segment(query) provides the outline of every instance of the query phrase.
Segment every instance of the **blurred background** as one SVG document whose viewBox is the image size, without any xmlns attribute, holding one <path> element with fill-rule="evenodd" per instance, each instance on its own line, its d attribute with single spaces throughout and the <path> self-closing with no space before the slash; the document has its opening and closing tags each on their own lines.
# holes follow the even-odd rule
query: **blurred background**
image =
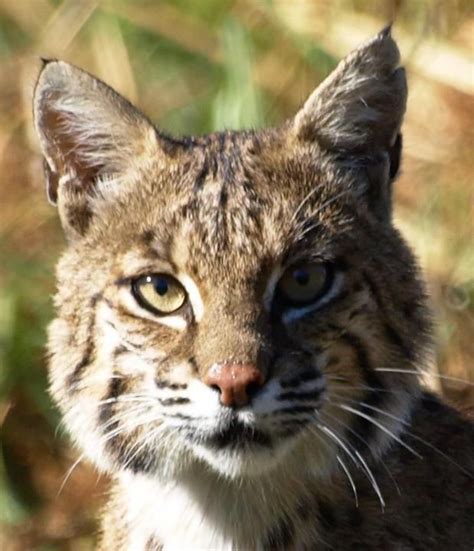
<svg viewBox="0 0 474 551">
<path fill-rule="evenodd" d="M 43 188 L 41 160 L 31 126 L 31 98 L 40 57 L 57 57 L 74 63 L 101 77 L 147 112 L 164 130 L 177 134 L 277 124 L 294 113 L 314 87 L 334 68 L 339 58 L 392 20 L 409 78 L 409 103 L 405 126 L 403 174 L 396 187 L 396 223 L 414 247 L 428 279 L 438 326 L 438 346 L 431 386 L 464 409 L 474 408 L 474 261 L 473 236 L 474 176 L 473 170 L 474 4 L 471 0 L 109 0 L 0 0 L 0 549 L 5 550 L 93 550 L 95 521 L 108 485 L 85 463 L 74 464 L 78 456 L 60 429 L 58 414 L 48 398 L 44 347 L 46 326 L 52 315 L 51 295 L 54 291 L 54 264 L 64 243 L 54 208 L 48 205 Z"/>
</svg>

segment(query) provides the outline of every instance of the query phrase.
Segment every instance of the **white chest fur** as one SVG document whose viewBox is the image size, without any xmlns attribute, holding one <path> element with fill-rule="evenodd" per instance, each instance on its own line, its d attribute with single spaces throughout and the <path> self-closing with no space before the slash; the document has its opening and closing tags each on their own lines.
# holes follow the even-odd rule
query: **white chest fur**
<svg viewBox="0 0 474 551">
<path fill-rule="evenodd" d="M 148 541 L 154 537 L 163 544 L 166 551 L 181 551 L 201 549 L 228 550 L 237 548 L 235 537 L 238 531 L 238 519 L 234 519 L 236 528 L 232 529 L 232 519 L 227 519 L 227 522 L 218 522 L 216 515 L 225 518 L 225 510 L 216 511 L 217 501 L 222 501 L 210 491 L 205 491 L 197 485 L 191 487 L 181 484 L 156 482 L 137 475 L 124 475 L 121 479 L 122 493 L 127 510 L 127 522 L 130 528 L 128 548 L 132 551 L 144 551 Z"/>
</svg>

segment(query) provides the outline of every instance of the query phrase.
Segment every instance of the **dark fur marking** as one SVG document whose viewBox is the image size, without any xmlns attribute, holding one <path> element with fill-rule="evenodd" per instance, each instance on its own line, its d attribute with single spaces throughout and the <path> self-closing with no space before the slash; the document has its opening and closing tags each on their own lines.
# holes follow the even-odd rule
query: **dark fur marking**
<svg viewBox="0 0 474 551">
<path fill-rule="evenodd" d="M 437 415 L 443 414 L 445 407 L 436 396 L 430 393 L 424 392 L 421 398 L 421 402 L 423 409 L 432 414 Z"/>
<path fill-rule="evenodd" d="M 365 306 L 361 306 L 363 307 L 356 308 L 350 312 L 349 316 L 348 317 L 349 320 L 353 320 L 354 318 L 359 316 L 365 313 Z"/>
<path fill-rule="evenodd" d="M 209 172 L 209 164 L 207 160 L 205 160 L 195 180 L 194 184 L 194 188 L 195 192 L 196 192 L 200 191 L 203 187 L 206 179 Z"/>
<path fill-rule="evenodd" d="M 280 401 L 287 400 L 298 400 L 305 401 L 314 400 L 318 399 L 322 392 L 322 389 L 318 389 L 312 392 L 304 392 L 288 391 L 281 394 L 276 399 Z"/>
<path fill-rule="evenodd" d="M 68 376 L 67 385 L 71 391 L 75 391 L 77 385 L 86 367 L 93 361 L 95 353 L 95 342 L 94 338 L 96 310 L 97 303 L 103 298 L 101 292 L 91 296 L 90 305 L 92 312 L 87 330 L 87 344 L 81 359 L 74 368 L 72 373 Z"/>
<path fill-rule="evenodd" d="M 361 282 L 359 281 L 355 283 L 352 288 L 352 294 L 359 293 L 363 290 L 363 286 Z"/>
<path fill-rule="evenodd" d="M 125 381 L 120 377 L 115 377 L 115 372 L 111 378 L 106 392 L 102 400 L 102 401 L 115 399 L 119 396 L 124 393 L 126 389 L 125 385 Z M 115 402 L 111 401 L 106 403 L 102 403 L 99 408 L 99 418 L 101 423 L 105 423 L 110 420 L 114 412 L 115 406 Z"/>
<path fill-rule="evenodd" d="M 264 549 L 269 550 L 286 550 L 291 545 L 295 532 L 294 524 L 289 519 L 284 518 L 279 520 L 277 524 L 269 533 L 265 539 Z"/>
<path fill-rule="evenodd" d="M 292 407 L 282 408 L 276 411 L 278 412 L 276 413 L 298 414 L 296 413 L 314 413 L 315 408 L 313 407 L 315 406 L 294 406 Z M 270 414 L 273 415 L 275 414 Z"/>
<path fill-rule="evenodd" d="M 394 344 L 394 346 L 401 350 L 405 358 L 412 362 L 415 358 L 415 354 L 411 348 L 406 342 L 399 332 L 395 329 L 391 323 L 386 320 L 390 318 L 387 314 L 387 309 L 380 292 L 376 284 L 365 271 L 363 275 L 365 281 L 380 311 L 384 315 L 385 319 L 383 325 L 385 334 L 388 340 Z"/>
<path fill-rule="evenodd" d="M 362 371 L 369 390 L 363 400 L 369 406 L 381 408 L 387 396 L 384 396 L 385 386 L 378 375 L 371 365 L 368 352 L 362 341 L 356 336 L 350 333 L 346 333 L 341 339 L 355 350 L 357 357 L 358 366 Z M 347 438 L 354 447 L 359 450 L 361 449 L 362 440 L 370 441 L 377 429 L 375 425 L 368 420 L 354 415 L 352 421 L 351 430 L 360 437 L 356 437 L 352 432 L 347 431 Z"/>
<path fill-rule="evenodd" d="M 328 358 L 326 365 L 326 367 L 330 367 L 339 364 L 341 360 L 340 357 L 336 356 L 332 356 Z"/>
<path fill-rule="evenodd" d="M 402 309 L 403 313 L 406 318 L 411 318 L 414 314 L 415 312 L 418 308 L 418 304 L 414 303 L 407 303 L 402 306 Z"/>
<path fill-rule="evenodd" d="M 152 537 L 147 540 L 145 547 L 145 551 L 161 551 L 163 548 L 162 544 L 152 536 Z"/>
<path fill-rule="evenodd" d="M 115 460 L 135 473 L 151 472 L 153 466 L 145 450 L 136 455 L 128 456 L 129 451 L 132 447 L 129 442 L 129 435 L 119 433 L 106 440 L 105 447 L 107 451 Z M 120 377 L 115 377 L 110 380 L 107 391 L 102 401 L 111 400 L 101 404 L 99 408 L 99 426 L 105 426 L 107 423 L 107 428 L 103 431 L 104 435 L 111 434 L 119 428 L 119 421 L 111 421 L 115 413 L 116 402 L 112 400 L 126 393 L 126 381 Z"/>
<path fill-rule="evenodd" d="M 347 290 L 340 292 L 337 296 L 335 300 L 336 300 L 339 302 L 341 302 L 347 298 L 350 294 L 348 290 Z"/>
<path fill-rule="evenodd" d="M 281 420 L 278 424 L 284 427 L 295 427 L 304 426 L 313 420 L 306 417 L 305 418 L 299 419 L 293 419 L 295 418 Z"/>
<path fill-rule="evenodd" d="M 268 448 L 272 447 L 272 440 L 266 433 L 249 427 L 238 421 L 233 420 L 226 428 L 207 439 L 208 443 L 219 448 L 229 447 L 239 449 L 248 445 L 256 445 Z"/>
<path fill-rule="evenodd" d="M 120 450 L 121 454 L 118 458 L 122 464 L 126 465 L 126 468 L 130 470 L 135 474 L 143 473 L 147 473 L 153 470 L 153 461 L 150 460 L 149 452 L 146 449 L 137 454 L 132 454 L 132 458 L 127 458 L 127 446 L 123 444 Z"/>
<path fill-rule="evenodd" d="M 170 381 L 161 380 L 157 378 L 155 378 L 155 384 L 158 388 L 162 389 L 165 388 L 173 390 L 183 390 L 187 388 L 187 384 L 183 383 L 183 384 L 168 382 Z"/>
<path fill-rule="evenodd" d="M 155 238 L 155 232 L 152 230 L 147 230 L 143 232 L 141 236 L 141 240 L 144 244 L 148 246 L 152 243 Z"/>
<path fill-rule="evenodd" d="M 161 405 L 166 406 L 170 406 L 184 404 L 188 403 L 191 401 L 187 398 L 181 397 L 174 397 L 176 398 L 172 398 L 160 399 L 158 400 Z"/>
<path fill-rule="evenodd" d="M 169 386 L 170 389 L 173 390 L 179 390 L 179 389 L 183 390 L 187 388 L 187 384 L 171 383 Z"/>
<path fill-rule="evenodd" d="M 364 517 L 359 509 L 355 507 L 352 507 L 347 510 L 345 514 L 345 518 L 347 525 L 354 529 L 359 529 L 362 525 L 364 521 Z"/>
<path fill-rule="evenodd" d="M 128 352 L 128 349 L 122 345 L 119 345 L 114 349 L 112 354 L 114 358 L 116 358 Z"/>
<path fill-rule="evenodd" d="M 195 419 L 191 416 L 176 413 L 171 415 L 169 414 L 166 415 L 167 418 L 172 418 L 184 420 L 190 420 Z"/>
<path fill-rule="evenodd" d="M 320 377 L 320 373 L 315 369 L 305 369 L 298 374 L 281 380 L 279 385 L 283 388 L 290 388 L 300 386 L 301 383 L 310 381 L 316 379 Z"/>
<path fill-rule="evenodd" d="M 310 516 L 311 511 L 312 513 L 312 500 L 308 499 L 309 498 L 304 498 L 299 502 L 297 507 L 296 512 L 298 516 L 302 521 L 306 521 Z"/>
<path fill-rule="evenodd" d="M 336 513 L 334 509 L 330 503 L 326 501 L 319 500 L 318 504 L 319 514 L 319 518 L 323 529 L 328 531 L 332 531 L 336 528 L 338 523 Z"/>
<path fill-rule="evenodd" d="M 190 365 L 194 373 L 198 373 L 199 372 L 199 368 L 197 364 L 196 360 L 194 357 L 190 357 L 188 360 L 188 362 Z"/>
</svg>

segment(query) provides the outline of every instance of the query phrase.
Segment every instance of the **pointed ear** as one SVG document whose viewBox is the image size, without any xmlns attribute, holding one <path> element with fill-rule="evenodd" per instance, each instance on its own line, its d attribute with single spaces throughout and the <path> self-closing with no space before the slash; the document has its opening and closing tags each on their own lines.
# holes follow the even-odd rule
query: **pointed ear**
<svg viewBox="0 0 474 551">
<path fill-rule="evenodd" d="M 91 219 L 90 198 L 100 190 L 96 189 L 100 182 L 121 175 L 135 168 L 139 169 L 152 161 L 158 154 L 163 153 L 163 139 L 148 120 L 126 100 L 105 84 L 87 73 L 67 63 L 59 61 L 50 61 L 45 63 L 39 76 L 34 95 L 34 119 L 45 161 L 45 170 L 48 198 L 58 205 L 65 232 L 70 235 L 83 235 Z"/>
<path fill-rule="evenodd" d="M 366 165 L 369 183 L 372 188 L 370 194 L 381 214 L 389 214 L 390 208 L 391 184 L 398 171 L 401 152 L 401 141 L 400 130 L 406 106 L 407 87 L 404 69 L 398 66 L 400 58 L 398 47 L 390 35 L 390 28 L 387 28 L 347 56 L 327 79 L 315 90 L 295 117 L 292 128 L 299 140 L 317 142 L 320 147 L 352 162 Z M 382 204 L 376 204 L 379 198 Z"/>
</svg>

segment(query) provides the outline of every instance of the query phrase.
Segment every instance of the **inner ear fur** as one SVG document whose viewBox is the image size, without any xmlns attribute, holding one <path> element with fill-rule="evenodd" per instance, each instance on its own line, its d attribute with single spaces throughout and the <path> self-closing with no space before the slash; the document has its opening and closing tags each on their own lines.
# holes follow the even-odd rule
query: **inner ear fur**
<svg viewBox="0 0 474 551">
<path fill-rule="evenodd" d="M 346 164 L 360 167 L 365 166 L 366 172 L 365 182 L 371 201 L 379 214 L 390 214 L 391 185 L 399 170 L 402 143 L 400 132 L 407 101 L 407 83 L 404 69 L 399 67 L 400 57 L 399 51 L 388 27 L 347 56 L 310 96 L 293 121 L 292 131 L 299 141 L 317 143 L 320 148 L 333 154 Z M 384 189 L 373 189 L 374 186 Z"/>
<path fill-rule="evenodd" d="M 165 138 L 161 136 L 145 116 L 124 98 L 100 80 L 70 64 L 60 61 L 46 61 L 39 75 L 34 95 L 34 119 L 43 155 L 48 196 L 51 202 L 58 205 L 65 232 L 83 234 L 89 222 L 91 214 L 88 204 L 100 179 L 111 179 L 136 169 L 141 169 L 166 150 Z"/>
</svg>

